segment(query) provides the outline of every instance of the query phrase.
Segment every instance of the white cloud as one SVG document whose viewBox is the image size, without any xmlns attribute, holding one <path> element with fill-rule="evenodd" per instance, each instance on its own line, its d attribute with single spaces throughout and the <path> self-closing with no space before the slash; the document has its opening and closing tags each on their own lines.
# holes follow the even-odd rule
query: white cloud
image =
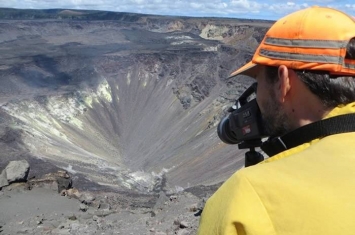
<svg viewBox="0 0 355 235">
<path fill-rule="evenodd" d="M 193 3 L 195 2 L 191 3 L 190 2 L 190 6 L 195 9 L 200 9 L 202 5 L 203 4 L 197 3 Z"/>
<path fill-rule="evenodd" d="M 230 0 L 230 5 L 236 7 L 240 7 L 244 9 L 250 9 L 254 7 L 259 7 L 257 6 L 261 5 L 256 2 L 247 0 L 232 0 L 231 2 Z"/>
<path fill-rule="evenodd" d="M 132 12 L 152 14 L 192 16 L 214 16 L 246 18 L 260 18 L 277 19 L 291 12 L 314 5 L 327 5 L 343 10 L 349 14 L 355 15 L 355 5 L 352 0 L 301 0 L 303 1 L 290 0 L 210 0 L 122 0 L 118 1 L 114 0 L 0 0 L 0 7 L 26 8 L 39 9 L 60 8 L 83 9 L 89 9 L 115 11 L 122 12 Z"/>
<path fill-rule="evenodd" d="M 346 4 L 345 7 L 351 10 L 355 10 L 355 4 Z"/>
<path fill-rule="evenodd" d="M 275 14 L 276 14 L 279 16 L 283 16 L 292 12 L 308 7 L 309 6 L 303 3 L 299 4 L 297 4 L 293 2 L 287 2 L 285 3 L 273 4 L 269 5 L 268 10 L 269 10 Z"/>
<path fill-rule="evenodd" d="M 308 2 L 312 3 L 312 4 L 309 5 L 313 5 L 313 3 L 319 4 L 325 5 L 323 4 L 327 3 L 335 2 L 335 3 L 340 1 L 338 0 L 309 0 Z"/>
</svg>

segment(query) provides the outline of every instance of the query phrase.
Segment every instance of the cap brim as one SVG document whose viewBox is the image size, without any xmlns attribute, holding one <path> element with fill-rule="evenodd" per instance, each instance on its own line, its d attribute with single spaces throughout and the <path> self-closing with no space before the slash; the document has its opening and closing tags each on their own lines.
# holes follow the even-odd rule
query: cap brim
<svg viewBox="0 0 355 235">
<path fill-rule="evenodd" d="M 246 64 L 237 70 L 230 74 L 229 78 L 234 77 L 238 75 L 244 75 L 249 76 L 253 78 L 256 78 L 257 73 L 258 69 L 258 65 L 250 61 L 250 62 Z"/>
</svg>

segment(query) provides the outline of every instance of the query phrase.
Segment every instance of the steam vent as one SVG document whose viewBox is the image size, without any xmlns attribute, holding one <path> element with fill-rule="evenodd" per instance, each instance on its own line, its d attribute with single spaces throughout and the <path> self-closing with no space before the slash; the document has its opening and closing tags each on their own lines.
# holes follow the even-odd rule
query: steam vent
<svg viewBox="0 0 355 235">
<path fill-rule="evenodd" d="M 216 132 L 216 126 L 229 107 L 252 81 L 245 77 L 227 79 L 230 72 L 251 58 L 253 52 L 270 25 L 270 22 L 229 19 L 184 18 L 140 15 L 134 14 L 52 10 L 40 19 L 29 14 L 8 20 L 4 14 L 0 22 L 0 168 L 4 167 L 10 160 L 25 159 L 30 162 L 32 174 L 39 172 L 45 173 L 57 168 L 65 169 L 75 177 L 77 187 L 92 187 L 107 186 L 117 190 L 132 189 L 142 192 L 150 192 L 164 189 L 177 190 L 202 184 L 213 184 L 224 180 L 244 164 L 244 152 L 239 150 L 237 146 L 228 146 L 220 141 Z"/>
</svg>

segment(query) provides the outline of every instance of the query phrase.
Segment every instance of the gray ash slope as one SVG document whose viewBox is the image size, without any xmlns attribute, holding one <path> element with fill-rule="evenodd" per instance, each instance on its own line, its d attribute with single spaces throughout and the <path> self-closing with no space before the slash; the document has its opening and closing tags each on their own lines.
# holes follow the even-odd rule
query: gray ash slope
<svg viewBox="0 0 355 235">
<path fill-rule="evenodd" d="M 182 18 L 132 14 L 58 10 L 48 11 L 50 16 L 41 14 L 46 11 L 30 11 L 3 9 L 0 15 L 0 134 L 0 169 L 11 160 L 24 158 L 30 161 L 32 174 L 43 174 L 55 168 L 62 168 L 73 174 L 78 182 L 85 180 L 118 189 L 134 189 L 142 192 L 159 191 L 161 187 L 177 190 L 202 184 L 208 185 L 223 181 L 243 164 L 244 151 L 238 151 L 237 146 L 228 146 L 220 142 L 216 133 L 216 125 L 237 96 L 252 82 L 246 78 L 227 79 L 229 73 L 249 59 L 268 28 L 270 22 L 226 19 Z M 8 12 L 17 11 L 18 15 Z"/>
</svg>

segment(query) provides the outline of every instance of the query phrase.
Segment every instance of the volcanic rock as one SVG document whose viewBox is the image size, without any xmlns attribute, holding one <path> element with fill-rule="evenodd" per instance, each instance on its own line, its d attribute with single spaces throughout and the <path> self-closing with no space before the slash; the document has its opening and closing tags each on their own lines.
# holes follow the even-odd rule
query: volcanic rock
<svg viewBox="0 0 355 235">
<path fill-rule="evenodd" d="M 23 161 L 13 161 L 9 162 L 9 163 L 4 170 L 6 173 L 6 177 L 9 184 L 14 182 L 25 181 L 27 180 L 27 178 L 30 168 L 29 163 L 25 160 L 21 160 Z M 4 173 L 0 174 L 3 175 L 3 174 Z"/>
<path fill-rule="evenodd" d="M 83 204 L 89 205 L 95 200 L 95 196 L 93 194 L 86 192 L 84 194 L 83 192 L 79 198 L 80 202 L 85 203 Z"/>
<path fill-rule="evenodd" d="M 59 193 L 62 193 L 63 191 L 68 189 L 72 187 L 72 180 L 70 176 L 67 172 L 62 170 L 58 170 L 57 172 L 54 172 L 46 174 L 38 178 L 33 178 L 28 181 L 28 182 L 31 186 L 32 187 L 44 187 L 49 188 L 55 190 Z"/>
<path fill-rule="evenodd" d="M 5 186 L 9 185 L 9 183 L 7 179 L 6 171 L 4 170 L 3 170 L 0 175 L 0 188 L 4 187 Z"/>
<path fill-rule="evenodd" d="M 78 199 L 81 198 L 82 194 L 83 193 L 80 193 L 78 189 L 74 188 L 70 188 L 66 190 L 64 190 L 61 192 L 62 196 L 66 196 L 70 198 L 74 198 Z"/>
</svg>

